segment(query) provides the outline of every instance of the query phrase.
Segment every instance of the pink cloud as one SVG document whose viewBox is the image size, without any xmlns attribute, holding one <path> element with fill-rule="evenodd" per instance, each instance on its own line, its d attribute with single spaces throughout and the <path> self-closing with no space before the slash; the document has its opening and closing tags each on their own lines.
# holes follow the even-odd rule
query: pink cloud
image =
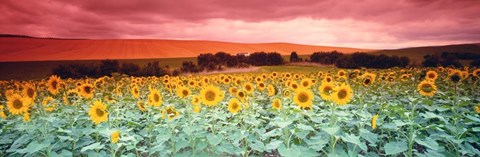
<svg viewBox="0 0 480 157">
<path fill-rule="evenodd" d="M 105 0 L 101 1 L 85 0 L 72 2 L 55 0 L 29 2 L 8 0 L 0 4 L 0 33 L 21 34 L 36 36 L 48 36 L 68 38 L 160 38 L 181 39 L 214 40 L 237 42 L 286 42 L 308 44 L 358 47 L 363 48 L 397 48 L 402 47 L 476 42 L 480 42 L 480 0 L 439 0 L 435 1 L 425 0 L 403 0 L 393 1 L 371 0 L 353 1 L 339 0 L 282 0 L 278 1 L 232 0 L 227 1 L 215 0 L 189 1 L 185 0 L 169 1 L 148 0 L 142 1 L 129 1 Z"/>
</svg>

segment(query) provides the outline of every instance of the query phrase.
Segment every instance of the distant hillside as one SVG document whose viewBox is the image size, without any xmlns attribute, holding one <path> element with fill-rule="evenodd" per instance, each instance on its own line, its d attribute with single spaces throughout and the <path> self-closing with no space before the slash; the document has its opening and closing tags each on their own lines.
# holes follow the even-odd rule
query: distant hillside
<svg viewBox="0 0 480 157">
<path fill-rule="evenodd" d="M 460 44 L 456 45 L 434 46 L 416 47 L 399 49 L 389 50 L 380 50 L 372 53 L 377 54 L 385 54 L 390 55 L 405 56 L 409 57 L 415 61 L 420 61 L 420 63 L 423 59 L 423 56 L 430 54 L 439 54 L 443 52 L 454 52 L 475 53 L 479 53 L 480 55 L 480 44 Z"/>
<path fill-rule="evenodd" d="M 67 40 L 61 39 L 57 39 L 14 37 L 4 37 L 0 39 L 0 62 L 17 61 L 42 61 L 65 60 L 90 60 L 113 59 L 141 59 L 164 58 L 195 57 L 202 53 L 213 53 L 221 51 L 233 54 L 241 52 L 257 52 L 261 51 L 270 52 L 277 52 L 283 55 L 289 55 L 293 50 L 300 54 L 309 54 L 319 51 L 338 51 L 346 53 L 350 53 L 360 51 L 367 52 L 373 50 L 352 48 L 324 46 L 303 45 L 287 43 L 257 43 L 253 44 L 194 40 L 177 40 L 133 39 L 111 39 L 91 40 L 85 39 L 81 40 L 77 39 L 71 39 Z"/>
</svg>

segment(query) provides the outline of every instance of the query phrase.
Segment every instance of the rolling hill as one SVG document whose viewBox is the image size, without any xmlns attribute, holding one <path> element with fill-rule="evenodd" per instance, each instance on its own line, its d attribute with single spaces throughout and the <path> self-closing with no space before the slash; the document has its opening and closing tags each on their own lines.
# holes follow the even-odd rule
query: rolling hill
<svg viewBox="0 0 480 157">
<path fill-rule="evenodd" d="M 261 51 L 270 52 L 277 52 L 283 55 L 289 55 L 293 50 L 300 54 L 308 54 L 319 51 L 331 51 L 335 50 L 346 53 L 358 52 L 359 51 L 367 52 L 374 50 L 353 48 L 322 46 L 305 45 L 286 43 L 258 43 L 253 44 L 195 40 L 171 40 L 149 39 L 101 39 L 97 40 L 83 39 L 65 39 L 43 38 L 21 37 L 0 37 L 0 62 L 21 61 L 48 61 L 71 60 L 90 60 L 113 59 L 142 59 L 165 58 L 172 58 L 195 57 L 202 53 L 213 53 L 221 51 L 233 54 L 241 52 L 257 52 Z"/>
<path fill-rule="evenodd" d="M 388 50 L 381 50 L 373 52 L 373 54 L 384 54 L 389 55 L 406 56 L 417 62 L 423 60 L 423 56 L 431 54 L 439 54 L 443 52 L 456 52 L 471 53 L 475 53 L 480 54 L 480 44 L 476 43 L 472 43 L 474 44 L 461 44 L 453 45 L 437 46 L 433 46 L 415 47 L 398 49 Z"/>
</svg>

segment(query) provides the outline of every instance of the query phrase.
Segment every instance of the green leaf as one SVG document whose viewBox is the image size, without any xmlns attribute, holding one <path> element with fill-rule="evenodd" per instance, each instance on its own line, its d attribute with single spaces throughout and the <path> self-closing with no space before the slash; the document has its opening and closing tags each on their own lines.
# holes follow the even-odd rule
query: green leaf
<svg viewBox="0 0 480 157">
<path fill-rule="evenodd" d="M 439 150 L 439 145 L 436 141 L 431 138 L 427 137 L 429 138 L 424 139 L 426 140 L 415 139 L 414 141 L 419 144 L 429 148 L 436 151 Z"/>
<path fill-rule="evenodd" d="M 472 131 L 475 132 L 480 132 L 480 127 L 476 127 L 472 128 Z"/>
<path fill-rule="evenodd" d="M 390 142 L 384 145 L 385 154 L 387 155 L 391 155 L 400 153 L 406 151 L 408 149 L 407 145 L 408 145 L 407 143 L 403 141 L 398 141 L 400 142 Z"/>
<path fill-rule="evenodd" d="M 269 139 L 267 138 L 279 136 L 281 135 L 281 131 L 277 129 L 274 129 L 266 133 L 261 136 L 262 140 Z"/>
<path fill-rule="evenodd" d="M 360 136 L 364 139 L 368 141 L 370 146 L 376 146 L 376 143 L 378 139 L 378 135 L 371 132 L 367 130 L 362 128 L 361 130 L 360 128 Z"/>
<path fill-rule="evenodd" d="M 298 128 L 302 130 L 309 131 L 315 131 L 313 127 L 306 125 L 302 124 L 298 124 L 297 127 Z"/>
<path fill-rule="evenodd" d="M 470 115 L 466 115 L 467 118 L 473 121 L 480 122 L 480 119 L 476 117 L 474 117 Z"/>
<path fill-rule="evenodd" d="M 207 139 L 211 145 L 215 146 L 219 144 L 221 141 L 222 143 L 222 138 L 221 138 L 216 135 L 209 134 L 208 136 L 207 134 Z"/>
<path fill-rule="evenodd" d="M 186 140 L 178 140 L 175 145 L 175 148 L 177 151 L 190 145 L 189 144 Z"/>
<path fill-rule="evenodd" d="M 285 122 L 277 122 L 277 126 L 281 128 L 284 128 L 292 123 L 292 121 L 287 121 Z"/>
<path fill-rule="evenodd" d="M 262 152 L 266 149 L 265 148 L 264 144 L 260 141 L 257 140 L 252 143 L 250 143 L 250 147 L 255 150 L 261 152 Z"/>
<path fill-rule="evenodd" d="M 279 152 L 281 156 L 290 157 L 298 157 L 302 156 L 301 150 L 297 147 L 294 145 L 293 145 L 289 148 L 287 148 L 283 143 L 278 149 Z"/>
<path fill-rule="evenodd" d="M 85 151 L 92 150 L 96 150 L 104 148 L 104 145 L 99 142 L 97 142 L 82 148 L 81 151 L 83 154 Z"/>
<path fill-rule="evenodd" d="M 366 145 L 365 144 L 365 143 L 360 141 L 360 137 L 353 134 L 346 134 L 345 136 L 341 136 L 342 140 L 348 142 L 352 143 L 358 146 L 363 150 L 366 151 L 368 150 Z"/>
<path fill-rule="evenodd" d="M 334 127 L 326 127 L 321 129 L 326 132 L 330 135 L 334 135 L 341 129 L 337 126 L 332 126 Z"/>
<path fill-rule="evenodd" d="M 31 154 L 33 154 L 43 149 L 44 148 L 48 147 L 50 143 L 41 143 L 41 144 L 36 141 L 33 141 L 27 145 L 28 146 L 19 152 Z"/>
<path fill-rule="evenodd" d="M 284 142 L 277 140 L 272 140 L 272 141 L 264 147 L 268 150 L 270 150 L 277 149 L 280 145 L 281 144 Z"/>
</svg>

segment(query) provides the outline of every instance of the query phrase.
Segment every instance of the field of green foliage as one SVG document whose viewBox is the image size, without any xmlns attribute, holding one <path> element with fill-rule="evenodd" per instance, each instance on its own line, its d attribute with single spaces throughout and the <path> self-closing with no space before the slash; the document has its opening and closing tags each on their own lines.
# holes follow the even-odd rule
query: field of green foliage
<svg viewBox="0 0 480 157">
<path fill-rule="evenodd" d="M 480 70 L 472 68 L 454 69 L 441 67 L 428 69 L 419 68 L 378 70 L 373 69 L 350 70 L 330 68 L 305 70 L 264 67 L 264 72 L 253 73 L 151 77 L 103 77 L 96 79 L 72 79 L 53 76 L 39 81 L 0 81 L 0 156 L 289 156 L 436 156 L 480 156 L 480 90 L 479 86 Z"/>
</svg>

